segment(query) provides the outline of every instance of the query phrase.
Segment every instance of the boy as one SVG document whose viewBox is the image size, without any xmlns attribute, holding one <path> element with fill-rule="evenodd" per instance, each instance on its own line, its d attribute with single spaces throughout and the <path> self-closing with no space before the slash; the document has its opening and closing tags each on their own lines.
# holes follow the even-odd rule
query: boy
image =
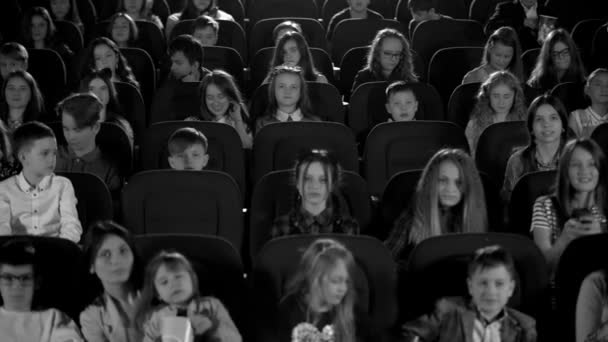
<svg viewBox="0 0 608 342">
<path fill-rule="evenodd" d="M 537 337 L 534 319 L 513 309 L 506 307 L 507 302 L 512 295 L 515 287 L 515 270 L 513 260 L 509 253 L 497 245 L 477 249 L 468 267 L 468 277 L 467 282 L 471 301 L 467 303 L 461 298 L 444 298 L 438 301 L 435 312 L 403 325 L 403 332 L 407 341 L 444 342 L 485 341 L 516 342 L 535 342 Z"/>
<path fill-rule="evenodd" d="M 82 231 L 81 223 L 79 222 L 76 207 L 77 202 L 72 184 L 68 179 L 53 174 L 56 162 L 57 144 L 53 131 L 47 126 L 39 122 L 34 121 L 23 124 L 16 129 L 13 136 L 14 144 L 14 154 L 23 166 L 22 172 L 5 180 L 0 183 L 0 235 L 23 234 L 50 236 L 65 238 L 75 242 L 79 242 Z"/>
<path fill-rule="evenodd" d="M 1 81 L 5 79 L 9 73 L 13 71 L 20 70 L 26 71 L 28 67 L 28 60 L 29 56 L 27 50 L 20 44 L 13 42 L 7 42 L 0 47 L 0 71 Z"/>
<path fill-rule="evenodd" d="M 380 20 L 385 18 L 381 14 L 372 10 L 368 9 L 371 0 L 347 0 L 349 7 L 346 8 L 337 13 L 330 19 L 327 30 L 327 40 L 330 41 L 333 35 L 333 31 L 340 21 L 347 19 L 373 19 Z"/>
<path fill-rule="evenodd" d="M 83 341 L 77 326 L 67 315 L 56 309 L 38 310 L 34 311 L 33 308 L 39 309 L 34 305 L 35 298 L 34 294 L 40 287 L 36 264 L 36 252 L 34 247 L 29 241 L 21 239 L 7 241 L 0 249 L 0 293 L 3 305 L 0 311 L 0 333 L 3 341 L 59 341 L 72 342 Z"/>
<path fill-rule="evenodd" d="M 205 15 L 201 15 L 195 20 L 193 24 L 193 29 L 192 36 L 199 42 L 204 46 L 215 46 L 217 43 L 219 31 L 219 23 L 211 17 Z"/>
<path fill-rule="evenodd" d="M 169 154 L 168 161 L 172 169 L 179 170 L 203 170 L 206 166 L 210 157 L 207 153 L 208 147 L 208 141 L 204 134 L 194 128 L 186 127 L 176 130 L 170 137 L 168 143 L 168 148 Z"/>
<path fill-rule="evenodd" d="M 387 100 L 386 105 L 386 109 L 390 116 L 388 122 L 410 121 L 415 119 L 418 108 L 418 102 L 414 90 L 412 86 L 402 81 L 398 81 L 389 85 L 386 90 L 386 96 Z"/>
<path fill-rule="evenodd" d="M 202 66 L 204 53 L 202 44 L 190 35 L 181 35 L 172 40 L 169 46 L 169 53 L 171 61 L 171 73 L 174 78 L 183 82 L 200 82 L 204 76 L 205 76 L 211 72 Z"/>
<path fill-rule="evenodd" d="M 451 17 L 440 14 L 436 9 L 437 5 L 436 6 L 437 0 L 409 0 L 408 7 L 412 16 L 412 19 L 409 24 L 409 30 L 413 33 L 416 26 L 420 23 L 424 21 L 431 20 L 452 19 Z"/>
</svg>

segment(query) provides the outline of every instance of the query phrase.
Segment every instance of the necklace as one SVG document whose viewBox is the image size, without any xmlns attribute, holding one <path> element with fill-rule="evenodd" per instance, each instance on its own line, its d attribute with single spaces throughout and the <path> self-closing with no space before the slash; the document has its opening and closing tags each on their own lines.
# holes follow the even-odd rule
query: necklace
<svg viewBox="0 0 608 342">
<path fill-rule="evenodd" d="M 556 164 L 557 158 L 558 153 L 556 153 L 552 156 L 550 160 L 546 162 L 544 162 L 542 157 L 539 152 L 537 148 L 535 152 L 535 157 L 537 165 L 540 169 L 544 169 L 553 168 Z"/>
</svg>

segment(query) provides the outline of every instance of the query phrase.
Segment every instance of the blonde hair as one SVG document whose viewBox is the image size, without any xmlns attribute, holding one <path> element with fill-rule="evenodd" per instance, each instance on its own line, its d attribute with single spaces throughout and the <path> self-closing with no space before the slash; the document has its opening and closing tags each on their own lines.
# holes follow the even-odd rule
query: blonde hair
<svg viewBox="0 0 608 342">
<path fill-rule="evenodd" d="M 491 106 L 490 96 L 493 89 L 499 85 L 505 85 L 511 89 L 514 93 L 513 103 L 505 121 L 525 120 L 527 107 L 525 105 L 524 93 L 519 80 L 510 71 L 498 71 L 491 74 L 489 78 L 481 85 L 477 97 L 477 103 L 470 117 L 481 130 L 493 123 L 492 118 L 494 110 Z"/>
</svg>

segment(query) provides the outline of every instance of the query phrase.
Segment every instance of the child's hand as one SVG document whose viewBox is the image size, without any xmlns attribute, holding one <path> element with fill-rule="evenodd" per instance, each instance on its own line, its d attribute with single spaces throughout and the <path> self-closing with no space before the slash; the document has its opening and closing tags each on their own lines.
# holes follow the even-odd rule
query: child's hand
<svg viewBox="0 0 608 342">
<path fill-rule="evenodd" d="M 241 108 L 239 104 L 235 102 L 231 102 L 231 104 L 229 108 L 229 114 L 232 119 L 236 122 L 242 122 L 241 112 Z"/>
<path fill-rule="evenodd" d="M 196 314 L 188 317 L 191 323 L 195 333 L 195 335 L 201 335 L 211 328 L 212 324 L 211 320 L 205 315 Z"/>
</svg>

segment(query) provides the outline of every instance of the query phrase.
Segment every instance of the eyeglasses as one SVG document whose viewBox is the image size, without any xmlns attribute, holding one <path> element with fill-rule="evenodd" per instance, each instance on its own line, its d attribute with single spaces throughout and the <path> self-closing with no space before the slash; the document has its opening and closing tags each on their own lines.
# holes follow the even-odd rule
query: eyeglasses
<svg viewBox="0 0 608 342">
<path fill-rule="evenodd" d="M 551 54 L 552 58 L 556 59 L 559 58 L 565 58 L 570 56 L 570 53 L 569 48 L 566 48 L 559 51 L 552 51 Z"/>
<path fill-rule="evenodd" d="M 388 59 L 400 59 L 402 55 L 402 52 L 400 51 L 396 53 L 392 53 L 388 51 L 382 51 L 382 56 Z"/>
<path fill-rule="evenodd" d="M 5 285 L 12 285 L 18 281 L 20 285 L 24 286 L 28 286 L 32 284 L 35 277 L 31 274 L 27 274 L 19 276 L 20 275 L 6 274 L 0 274 L 0 284 Z"/>
</svg>

